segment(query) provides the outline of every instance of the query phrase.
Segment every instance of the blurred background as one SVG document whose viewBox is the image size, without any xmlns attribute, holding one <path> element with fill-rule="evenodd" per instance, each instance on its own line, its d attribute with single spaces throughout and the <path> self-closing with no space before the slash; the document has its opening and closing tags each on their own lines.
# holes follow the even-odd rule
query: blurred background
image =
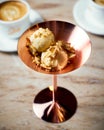
<svg viewBox="0 0 104 130">
<path fill-rule="evenodd" d="M 92 46 L 92 51 L 90 57 L 86 63 L 80 68 L 72 72 L 58 76 L 58 85 L 68 89 L 74 94 L 76 98 L 78 103 L 78 107 L 76 112 L 73 117 L 69 120 L 63 123 L 59 124 L 51 124 L 39 119 L 33 112 L 32 105 L 34 98 L 38 92 L 52 84 L 52 76 L 39 73 L 34 71 L 29 68 L 22 62 L 18 56 L 17 51 L 12 50 L 8 52 L 8 48 L 2 50 L 2 44 L 6 45 L 14 42 L 18 44 L 18 39 L 14 40 L 7 39 L 6 43 L 2 42 L 3 40 L 0 33 L 0 92 L 0 130 L 104 130 L 104 57 L 103 59 L 104 53 L 104 34 L 99 34 L 99 30 L 98 26 L 90 25 L 86 25 L 86 21 L 83 13 L 86 9 L 79 11 L 87 6 L 85 0 L 63 0 L 65 1 L 59 0 L 26 0 L 30 5 L 32 9 L 39 14 L 43 21 L 50 20 L 58 20 L 70 22 L 74 24 L 79 25 L 79 24 L 78 17 L 84 23 L 79 26 L 84 27 L 84 28 L 91 40 Z M 93 31 L 96 27 L 98 31 L 95 32 Z M 74 14 L 77 14 L 78 18 L 76 18 Z M 88 28 L 91 27 L 91 30 Z M 78 12 L 75 11 L 78 10 Z M 5 34 L 4 35 L 5 38 Z"/>
</svg>

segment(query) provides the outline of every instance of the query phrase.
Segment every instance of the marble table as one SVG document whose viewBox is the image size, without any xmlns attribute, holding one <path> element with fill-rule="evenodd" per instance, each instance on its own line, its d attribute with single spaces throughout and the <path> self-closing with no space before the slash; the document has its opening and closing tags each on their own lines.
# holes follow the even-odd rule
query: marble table
<svg viewBox="0 0 104 130">
<path fill-rule="evenodd" d="M 88 32 L 88 34 L 92 42 L 92 51 L 90 57 L 86 63 L 80 68 L 70 73 L 65 74 L 58 77 L 58 85 L 66 88 L 72 92 L 75 96 L 77 100 L 78 104 L 77 110 L 73 117 L 67 121 L 63 123 L 57 124 L 48 123 L 44 121 L 39 119 L 33 112 L 32 105 L 34 98 L 39 91 L 47 87 L 52 84 L 51 77 L 50 75 L 41 74 L 32 70 L 25 65 L 23 63 L 18 56 L 17 52 L 13 53 L 0 52 L 0 130 L 104 130 L 104 37 L 102 36 L 94 35 Z M 43 0 L 45 1 L 39 0 L 27 0 L 30 4 L 33 9 L 37 10 L 44 19 L 45 20 L 64 20 L 72 23 L 77 24 L 73 17 L 73 8 L 75 4 L 78 0 L 63 0 L 65 1 L 57 0 Z"/>
</svg>

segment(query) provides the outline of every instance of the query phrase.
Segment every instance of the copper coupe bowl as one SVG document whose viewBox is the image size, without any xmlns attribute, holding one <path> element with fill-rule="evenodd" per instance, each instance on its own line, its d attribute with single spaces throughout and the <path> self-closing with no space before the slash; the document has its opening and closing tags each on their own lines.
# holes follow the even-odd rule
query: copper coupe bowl
<svg viewBox="0 0 104 130">
<path fill-rule="evenodd" d="M 40 23 L 31 27 L 23 33 L 23 34 L 20 38 L 18 42 L 18 53 L 23 62 L 28 66 L 34 70 L 39 72 L 51 74 L 60 74 L 64 73 L 69 72 L 78 68 L 84 64 L 88 58 L 90 54 L 91 50 L 91 43 L 89 38 L 87 34 L 84 30 L 77 26 L 67 22 L 61 21 L 47 21 Z M 36 67 L 38 66 L 34 63 L 32 63 L 32 57 L 28 50 L 28 48 L 26 46 L 27 39 L 25 39 L 40 27 L 44 28 L 48 28 L 54 33 L 56 40 L 62 40 L 68 43 L 72 43 L 71 44 L 74 48 L 76 51 L 76 56 L 72 61 L 72 63 L 67 66 L 62 70 L 61 71 L 49 72 L 46 71 L 40 67 Z"/>
</svg>

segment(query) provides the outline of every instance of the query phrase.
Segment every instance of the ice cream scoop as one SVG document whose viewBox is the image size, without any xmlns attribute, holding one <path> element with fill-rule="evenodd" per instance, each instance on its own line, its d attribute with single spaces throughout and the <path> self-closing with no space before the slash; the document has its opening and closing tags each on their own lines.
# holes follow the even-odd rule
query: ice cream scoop
<svg viewBox="0 0 104 130">
<path fill-rule="evenodd" d="M 46 50 L 49 46 L 54 44 L 55 40 L 53 33 L 47 28 L 46 29 L 42 28 L 40 28 L 32 34 L 29 38 L 30 41 L 33 47 L 35 47 L 38 52 L 42 52 Z"/>
<path fill-rule="evenodd" d="M 68 61 L 68 54 L 66 53 L 67 52 L 62 49 L 56 47 L 58 46 L 52 46 L 48 49 L 47 50 L 47 51 L 42 53 L 41 60 L 41 66 L 47 69 L 53 70 L 52 69 L 52 68 L 56 68 L 57 70 L 61 70 L 62 69 L 67 65 Z"/>
</svg>

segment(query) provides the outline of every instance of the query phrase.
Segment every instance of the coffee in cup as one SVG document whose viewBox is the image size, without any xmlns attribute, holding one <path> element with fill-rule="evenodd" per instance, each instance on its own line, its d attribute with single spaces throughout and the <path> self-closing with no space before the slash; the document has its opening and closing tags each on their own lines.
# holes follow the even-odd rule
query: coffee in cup
<svg viewBox="0 0 104 130">
<path fill-rule="evenodd" d="M 87 21 L 91 23 L 96 25 L 97 26 L 101 27 L 104 26 L 104 6 L 101 5 L 104 5 L 104 0 L 88 0 L 88 4 L 85 12 L 85 17 Z"/>
<path fill-rule="evenodd" d="M 30 17 L 30 8 L 29 4 L 25 1 L 21 0 L 2 0 L 2 2 L 0 4 L 0 28 L 3 34 L 8 37 L 13 38 L 18 38 L 31 24 L 30 19 L 29 15 Z"/>
<path fill-rule="evenodd" d="M 92 0 L 97 4 L 98 4 L 102 6 L 104 6 L 104 0 Z"/>
<path fill-rule="evenodd" d="M 26 14 L 28 9 L 27 8 L 25 4 L 19 1 L 7 1 L 0 4 L 0 20 L 7 21 L 13 21 L 21 18 Z"/>
</svg>

